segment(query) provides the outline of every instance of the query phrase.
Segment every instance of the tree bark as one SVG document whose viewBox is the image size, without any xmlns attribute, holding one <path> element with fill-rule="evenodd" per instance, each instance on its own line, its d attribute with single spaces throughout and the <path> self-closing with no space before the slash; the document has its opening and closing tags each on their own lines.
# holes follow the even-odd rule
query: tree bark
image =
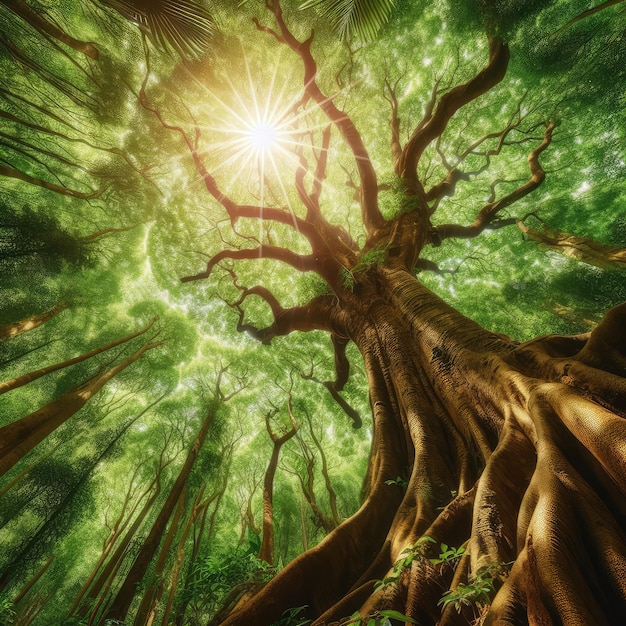
<svg viewBox="0 0 626 626">
<path fill-rule="evenodd" d="M 127 335 L 72 358 L 28 373 L 0 383 L 0 395 L 9 391 L 20 387 L 30 383 L 45 375 L 87 360 L 92 357 L 118 346 L 146 333 L 153 325 L 156 320 L 152 320 L 151 323 L 141 330 Z"/>
<path fill-rule="evenodd" d="M 287 608 L 306 605 L 315 625 L 331 624 L 358 611 L 365 617 L 392 607 L 423 624 L 463 624 L 475 619 L 476 604 L 463 608 L 460 615 L 451 605 L 442 610 L 438 604 L 445 590 L 472 584 L 482 567 L 495 570 L 484 624 L 618 624 L 626 621 L 626 498 L 626 461 L 623 443 L 626 439 L 626 304 L 612 310 L 592 334 L 568 338 L 548 336 L 520 345 L 484 329 L 447 305 L 402 268 L 391 264 L 370 270 L 354 287 L 354 298 L 337 319 L 362 353 L 369 381 L 374 433 L 365 500 L 360 510 L 313 548 L 293 561 L 251 600 L 226 619 L 223 626 L 273 623 Z M 401 571 L 397 580 L 375 591 L 375 581 L 394 575 L 394 565 L 424 536 L 436 541 Z M 466 548 L 466 557 L 449 566 L 433 565 L 444 544 Z M 399 476 L 408 482 L 406 492 L 384 482 Z"/>
<path fill-rule="evenodd" d="M 77 412 L 110 380 L 120 372 L 136 361 L 147 351 L 162 344 L 148 342 L 142 346 L 134 353 L 104 373 L 95 376 L 79 386 L 34 412 L 0 429 L 0 475 L 4 474 L 37 445 Z"/>
<path fill-rule="evenodd" d="M 68 302 L 63 302 L 50 309 L 42 313 L 31 316 L 20 321 L 0 326 L 0 340 L 5 340 L 36 328 L 55 317 L 70 306 Z"/>
<path fill-rule="evenodd" d="M 206 416 L 201 425 L 200 429 L 175 482 L 170 491 L 167 498 L 157 516 L 136 558 L 106 614 L 106 616 L 99 622 L 103 624 L 106 619 L 124 621 L 137 590 L 137 586 L 144 576 L 159 545 L 173 511 L 177 504 L 184 490 L 188 478 L 205 440 L 214 417 L 217 406 L 211 406 L 207 412 Z"/>
<path fill-rule="evenodd" d="M 259 554 L 259 559 L 273 566 L 274 558 L 274 537 L 273 514 L 273 484 L 282 446 L 295 435 L 297 430 L 295 421 L 291 412 L 291 404 L 290 404 L 290 414 L 292 422 L 292 428 L 287 432 L 281 436 L 274 433 L 270 424 L 270 420 L 273 413 L 271 412 L 266 415 L 266 424 L 268 432 L 273 443 L 272 452 L 269 463 L 264 476 L 263 497 L 263 512 L 262 535 L 262 542 Z M 291 397 L 290 395 L 289 402 L 291 403 Z"/>
</svg>

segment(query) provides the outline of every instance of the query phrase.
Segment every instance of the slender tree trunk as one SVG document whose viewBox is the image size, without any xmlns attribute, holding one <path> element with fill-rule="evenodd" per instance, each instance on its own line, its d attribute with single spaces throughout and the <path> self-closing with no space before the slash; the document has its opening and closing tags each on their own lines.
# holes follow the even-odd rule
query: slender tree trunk
<svg viewBox="0 0 626 626">
<path fill-rule="evenodd" d="M 200 429 L 175 482 L 148 535 L 106 615 L 106 619 L 124 620 L 134 597 L 138 583 L 142 580 L 159 545 L 167 524 L 180 497 L 212 423 L 217 407 L 214 405 L 209 409 Z"/>
<path fill-rule="evenodd" d="M 227 459 L 224 469 L 222 483 L 218 490 L 198 505 L 198 509 L 191 512 L 190 521 L 194 527 L 193 549 L 186 563 L 187 571 L 184 583 L 184 589 L 191 585 L 194 573 L 194 567 L 203 541 L 209 541 L 213 535 L 217 513 L 228 485 L 233 454 L 234 444 L 227 446 Z M 173 605 L 178 582 L 178 573 L 182 567 L 184 554 L 184 543 L 182 537 L 178 553 L 177 570 L 177 576 L 173 578 L 168 600 L 162 621 L 162 626 L 166 626 L 166 619 L 170 615 Z M 180 601 L 174 621 L 177 626 L 183 626 L 186 611 L 189 603 L 188 595 Z M 206 520 L 209 507 L 214 501 L 215 503 L 211 516 L 208 530 L 205 535 Z M 195 528 L 199 518 L 200 522 L 199 528 Z M 186 529 L 186 534 L 190 531 Z"/>
<path fill-rule="evenodd" d="M 141 414 L 130 420 L 119 429 L 112 439 L 107 442 L 105 446 L 98 455 L 85 470 L 78 481 L 63 498 L 50 518 L 46 520 L 38 532 L 31 540 L 27 542 L 25 547 L 7 568 L 4 574 L 0 580 L 0 589 L 2 589 L 12 578 L 19 569 L 20 563 L 38 541 L 38 535 L 42 533 L 53 524 L 58 515 L 62 513 L 78 492 L 89 479 L 97 465 L 102 462 L 130 427 L 143 414 Z"/>
<path fill-rule="evenodd" d="M 164 575 L 168 557 L 174 540 L 179 528 L 180 520 L 183 515 L 187 501 L 187 486 L 185 485 L 177 503 L 173 518 L 162 545 L 155 565 L 154 574 L 154 580 L 150 586 L 145 590 L 142 600 L 135 616 L 134 626 L 151 626 L 155 618 L 156 605 L 159 601 L 162 595 L 164 587 Z"/>
<path fill-rule="evenodd" d="M 12 601 L 15 606 L 17 606 L 31 590 L 44 573 L 48 570 L 54 559 L 54 557 L 50 556 L 34 575 L 27 582 L 13 599 Z"/>
<path fill-rule="evenodd" d="M 262 542 L 259 555 L 259 559 L 273 566 L 274 558 L 274 537 L 273 514 L 273 484 L 282 446 L 296 434 L 296 424 L 290 409 L 292 427 L 289 431 L 280 437 L 274 433 L 271 427 L 270 420 L 274 413 L 271 412 L 266 415 L 266 424 L 268 432 L 273 443 L 272 452 L 268 466 L 265 473 L 263 492 L 263 511 Z M 289 401 L 291 404 L 291 396 Z"/>
<path fill-rule="evenodd" d="M 153 326 L 155 319 L 150 324 L 143 329 L 108 343 L 78 356 L 28 373 L 4 382 L 0 383 L 0 394 L 4 393 L 27 384 L 43 376 L 86 360 L 131 340 L 147 332 Z"/>
<path fill-rule="evenodd" d="M 79 617 L 89 617 L 89 625 L 94 623 L 102 606 L 107 598 L 108 592 L 132 541 L 135 537 L 139 529 L 152 509 L 161 489 L 161 469 L 160 467 L 154 481 L 155 489 L 138 514 L 133 523 L 124 536 L 91 587 L 85 599 L 80 605 L 75 614 Z"/>
<path fill-rule="evenodd" d="M 36 328 L 58 315 L 71 305 L 67 302 L 63 302 L 50 309 L 40 314 L 35 315 L 16 322 L 0 326 L 0 340 L 5 340 Z"/>
<path fill-rule="evenodd" d="M 146 343 L 133 354 L 122 361 L 116 366 L 101 374 L 94 377 L 40 409 L 0 429 L 0 476 L 12 467 L 37 445 L 77 412 L 110 380 L 117 374 L 136 361 L 147 351 L 161 345 L 160 343 Z"/>
<path fill-rule="evenodd" d="M 369 381 L 374 433 L 363 507 L 313 548 L 293 561 L 250 601 L 224 621 L 224 626 L 273 623 L 287 607 L 307 605 L 316 625 L 323 626 L 359 611 L 364 617 L 391 606 L 424 625 L 466 624 L 476 618 L 477 604 L 441 607 L 443 591 L 473 584 L 480 572 L 491 571 L 489 600 L 483 624 L 566 624 L 574 626 L 626 623 L 626 460 L 623 443 L 626 439 L 626 304 L 611 310 L 592 334 L 568 338 L 548 336 L 522 345 L 485 330 L 444 303 L 405 271 L 391 265 L 373 269 L 355 287 L 353 304 L 338 317 L 363 356 Z M 465 557 L 449 564 L 432 565 L 444 545 L 466 547 Z M 406 490 L 385 483 L 399 476 L 408 482 Z M 375 589 L 375 581 L 397 575 L 393 582 Z M 432 537 L 435 543 L 414 547 L 421 537 Z M 403 568 L 407 550 L 414 550 L 415 558 Z"/>
<path fill-rule="evenodd" d="M 332 485 L 330 478 L 327 459 L 322 444 L 314 432 L 312 423 L 309 415 L 307 415 L 307 419 L 311 435 L 315 445 L 319 452 L 322 464 L 322 468 L 321 469 L 327 493 L 328 493 L 329 503 L 335 527 L 341 523 L 341 521 L 337 506 L 337 498 L 336 493 Z"/>
<path fill-rule="evenodd" d="M 42 33 L 58 40 L 77 51 L 80 52 L 93 59 L 98 59 L 98 49 L 91 43 L 80 41 L 75 39 L 53 24 L 47 21 L 31 8 L 22 0 L 1 0 L 7 7 L 21 17 L 38 31 Z"/>
<path fill-rule="evenodd" d="M 68 612 L 68 617 L 72 616 L 79 606 L 85 594 L 86 594 L 120 535 L 123 533 L 143 498 L 154 488 L 156 481 L 153 481 L 135 501 L 134 505 L 130 509 L 127 516 L 126 512 L 134 496 L 133 483 L 137 473 L 145 461 L 141 461 L 137 467 L 127 489 L 124 501 L 119 514 L 111 529 L 111 531 L 104 543 L 101 554 L 86 581 L 74 600 Z M 134 418 L 128 421 L 125 425 L 122 432 L 116 437 L 115 441 L 153 407 L 161 401 L 165 396 L 161 396 L 143 410 Z"/>
</svg>

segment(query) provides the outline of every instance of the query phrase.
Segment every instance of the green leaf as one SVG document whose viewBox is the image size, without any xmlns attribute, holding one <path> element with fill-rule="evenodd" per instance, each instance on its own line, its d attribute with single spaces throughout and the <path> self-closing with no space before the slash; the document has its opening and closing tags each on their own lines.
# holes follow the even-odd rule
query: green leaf
<svg viewBox="0 0 626 626">
<path fill-rule="evenodd" d="M 384 610 L 380 612 L 381 616 L 392 619 L 396 619 L 401 621 L 408 622 L 413 624 L 417 624 L 417 621 L 397 611 L 393 610 Z"/>
<path fill-rule="evenodd" d="M 348 39 L 354 34 L 364 40 L 371 40 L 375 38 L 379 30 L 389 19 L 391 13 L 395 6 L 395 0 L 306 0 L 299 8 L 306 9 L 314 7 L 320 7 L 323 15 L 330 20 L 342 39 Z"/>
</svg>

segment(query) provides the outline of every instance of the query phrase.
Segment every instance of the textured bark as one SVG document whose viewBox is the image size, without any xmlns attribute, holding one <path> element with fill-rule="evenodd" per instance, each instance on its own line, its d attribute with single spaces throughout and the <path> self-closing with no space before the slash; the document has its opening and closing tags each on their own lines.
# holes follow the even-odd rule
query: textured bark
<svg viewBox="0 0 626 626">
<path fill-rule="evenodd" d="M 483 609 L 484 624 L 620 624 L 626 620 L 626 461 L 623 450 L 626 433 L 626 305 L 613 309 L 591 335 L 566 338 L 549 336 L 520 345 L 487 331 L 448 306 L 399 266 L 374 269 L 355 286 L 352 307 L 338 318 L 363 355 L 369 380 L 375 430 L 365 503 L 359 511 L 316 546 L 293 561 L 254 598 L 226 619 L 224 625 L 272 624 L 287 608 L 306 605 L 315 624 L 330 624 L 359 611 L 365 616 L 389 607 L 398 610 L 424 624 L 465 624 L 477 617 L 479 606 L 465 607 L 460 615 L 452 607 L 442 610 L 437 604 L 445 590 L 472 583 L 479 569 L 499 563 L 489 607 Z M 374 582 L 390 575 L 402 552 L 427 535 L 435 540 L 396 581 L 375 592 Z M 428 561 L 437 558 L 443 544 L 466 547 L 465 557 L 445 566 Z M 384 483 L 398 475 L 408 482 L 406 493 Z"/>
<path fill-rule="evenodd" d="M 216 407 L 212 406 L 208 411 L 175 482 L 170 491 L 135 559 L 130 569 L 105 616 L 99 623 L 104 623 L 105 619 L 124 621 L 130 606 L 137 590 L 137 586 L 143 578 L 158 548 L 171 516 L 184 491 L 189 476 L 207 435 L 215 414 Z"/>
</svg>

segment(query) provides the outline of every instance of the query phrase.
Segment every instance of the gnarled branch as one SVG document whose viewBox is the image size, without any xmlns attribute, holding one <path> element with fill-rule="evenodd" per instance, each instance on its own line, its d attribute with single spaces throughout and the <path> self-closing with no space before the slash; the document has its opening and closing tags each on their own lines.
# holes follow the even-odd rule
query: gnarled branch
<svg viewBox="0 0 626 626">
<path fill-rule="evenodd" d="M 408 189 L 415 193 L 421 188 L 417 176 L 417 168 L 420 158 L 429 144 L 444 132 L 449 121 L 459 109 L 488 91 L 501 81 L 505 74 L 508 65 L 509 55 L 508 46 L 501 41 L 497 36 L 489 40 L 489 62 L 483 70 L 467 82 L 454 88 L 442 96 L 434 111 L 425 123 L 421 123 L 415 130 L 405 146 L 398 168 L 406 183 Z"/>
<path fill-rule="evenodd" d="M 526 183 L 520 186 L 510 193 L 497 200 L 492 200 L 481 209 L 473 223 L 467 227 L 457 224 L 446 224 L 439 226 L 437 230 L 442 240 L 450 237 L 465 238 L 472 238 L 477 236 L 485 230 L 490 224 L 496 220 L 500 211 L 532 192 L 542 183 L 545 177 L 545 173 L 539 161 L 540 154 L 550 145 L 553 132 L 556 126 L 556 122 L 548 122 L 546 126 L 543 140 L 540 145 L 529 153 L 528 161 L 531 172 L 531 177 Z"/>
<path fill-rule="evenodd" d="M 376 173 L 364 143 L 359 133 L 351 119 L 346 113 L 338 109 L 331 98 L 327 97 L 321 90 L 316 82 L 317 66 L 311 52 L 311 46 L 313 39 L 313 32 L 305 41 L 299 41 L 290 31 L 284 21 L 280 4 L 278 0 L 267 0 L 266 5 L 274 16 L 278 27 L 278 31 L 262 26 L 255 20 L 258 29 L 272 35 L 280 42 L 288 46 L 301 58 L 304 68 L 304 88 L 306 96 L 313 100 L 328 118 L 331 123 L 337 127 L 354 156 L 361 183 L 361 211 L 365 228 L 370 233 L 384 226 L 384 219 L 378 207 L 377 194 L 377 180 Z"/>
</svg>

